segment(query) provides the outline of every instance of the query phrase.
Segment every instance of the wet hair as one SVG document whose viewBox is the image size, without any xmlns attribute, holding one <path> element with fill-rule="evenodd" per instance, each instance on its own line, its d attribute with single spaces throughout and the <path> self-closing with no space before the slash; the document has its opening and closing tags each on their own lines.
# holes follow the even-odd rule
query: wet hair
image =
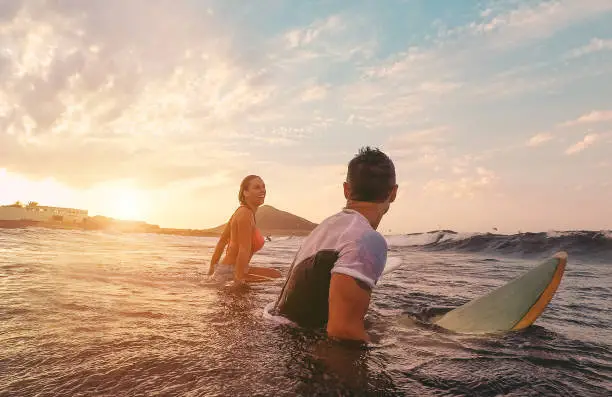
<svg viewBox="0 0 612 397">
<path fill-rule="evenodd" d="M 396 183 L 395 166 L 389 157 L 377 148 L 371 148 L 367 146 L 360 149 L 358 153 L 348 164 L 347 181 L 351 186 L 351 200 L 369 202 L 382 202 L 387 199 Z"/>
<path fill-rule="evenodd" d="M 242 181 L 240 185 L 240 187 L 238 195 L 239 202 L 242 204 L 246 204 L 245 198 L 244 195 L 244 191 L 248 189 L 251 181 L 256 178 L 261 178 L 257 175 L 247 175 Z"/>
</svg>

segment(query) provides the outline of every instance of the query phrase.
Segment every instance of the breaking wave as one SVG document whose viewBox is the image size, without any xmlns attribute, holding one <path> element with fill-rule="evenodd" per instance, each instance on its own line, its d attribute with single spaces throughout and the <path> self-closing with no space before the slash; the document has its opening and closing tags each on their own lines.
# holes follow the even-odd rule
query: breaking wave
<svg viewBox="0 0 612 397">
<path fill-rule="evenodd" d="M 489 233 L 460 233 L 450 230 L 437 230 L 432 232 L 387 236 L 389 247 L 412 247 L 430 250 L 450 250 L 472 252 L 495 253 L 507 255 L 517 254 L 524 256 L 533 256 L 548 255 L 557 251 L 566 251 L 571 255 L 612 261 L 612 231 L 555 231 L 531 233 L 533 232 L 519 233 L 510 235 Z"/>
</svg>

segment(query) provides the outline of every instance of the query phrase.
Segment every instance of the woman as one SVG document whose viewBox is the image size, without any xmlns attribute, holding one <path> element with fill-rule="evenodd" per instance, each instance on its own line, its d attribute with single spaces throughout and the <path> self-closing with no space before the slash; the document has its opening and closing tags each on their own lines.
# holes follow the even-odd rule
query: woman
<svg viewBox="0 0 612 397">
<path fill-rule="evenodd" d="M 209 270 L 209 275 L 214 274 L 215 278 L 228 278 L 232 276 L 236 282 L 246 282 L 263 281 L 273 278 L 281 277 L 281 273 L 276 269 L 249 266 L 252 255 L 263 247 L 265 240 L 255 224 L 255 214 L 259 206 L 263 204 L 266 193 L 265 184 L 259 176 L 249 175 L 242 180 L 238 196 L 240 205 L 228 222 L 215 248 Z M 224 258 L 219 262 L 222 252 L 227 244 Z"/>
</svg>

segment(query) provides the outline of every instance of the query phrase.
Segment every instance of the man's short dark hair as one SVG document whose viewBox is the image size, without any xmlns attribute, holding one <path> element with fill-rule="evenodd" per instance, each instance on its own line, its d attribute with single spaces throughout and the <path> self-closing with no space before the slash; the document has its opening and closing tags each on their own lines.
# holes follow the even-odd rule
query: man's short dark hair
<svg viewBox="0 0 612 397">
<path fill-rule="evenodd" d="M 389 157 L 377 148 L 371 148 L 367 146 L 360 149 L 357 155 L 348 164 L 347 182 L 351 184 L 351 200 L 369 202 L 382 202 L 386 200 L 391 192 L 396 183 L 395 168 L 393 163 Z"/>
</svg>

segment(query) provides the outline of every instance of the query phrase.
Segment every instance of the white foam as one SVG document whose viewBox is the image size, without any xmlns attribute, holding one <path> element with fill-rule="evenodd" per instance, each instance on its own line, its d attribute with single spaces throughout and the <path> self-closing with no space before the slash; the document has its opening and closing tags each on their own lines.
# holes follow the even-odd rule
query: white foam
<svg viewBox="0 0 612 397">
<path fill-rule="evenodd" d="M 551 230 L 549 231 L 547 231 L 546 234 L 548 238 L 556 238 L 570 236 L 578 234 L 578 233 L 571 231 L 564 231 L 566 232 Z"/>
<path fill-rule="evenodd" d="M 397 247 L 414 246 L 419 246 L 433 243 L 438 240 L 439 236 L 438 233 L 424 234 L 408 235 L 397 235 L 385 236 L 388 245 Z"/>
<path fill-rule="evenodd" d="M 275 241 L 283 241 L 295 239 L 299 239 L 299 237 L 293 236 L 271 236 L 271 240 L 274 242 Z"/>
<path fill-rule="evenodd" d="M 412 235 L 390 235 L 385 237 L 389 246 L 397 247 L 416 246 L 422 246 L 438 242 L 457 241 L 469 238 L 479 234 L 477 233 L 449 233 L 441 231 L 440 232 L 416 234 Z"/>
<path fill-rule="evenodd" d="M 385 275 L 390 273 L 398 269 L 403 263 L 402 258 L 398 257 L 389 257 L 387 260 L 385 267 L 381 275 Z"/>
<path fill-rule="evenodd" d="M 286 325 L 297 326 L 297 324 L 288 319 L 284 317 L 271 314 L 270 312 L 274 306 L 275 302 L 274 301 L 269 303 L 263 308 L 263 318 L 274 322 L 278 324 Z"/>
<path fill-rule="evenodd" d="M 452 241 L 458 241 L 465 240 L 472 237 L 480 235 L 483 235 L 480 233 L 467 233 L 463 232 L 463 233 L 452 234 L 448 233 L 443 236 L 440 240 L 439 242 Z"/>
</svg>

